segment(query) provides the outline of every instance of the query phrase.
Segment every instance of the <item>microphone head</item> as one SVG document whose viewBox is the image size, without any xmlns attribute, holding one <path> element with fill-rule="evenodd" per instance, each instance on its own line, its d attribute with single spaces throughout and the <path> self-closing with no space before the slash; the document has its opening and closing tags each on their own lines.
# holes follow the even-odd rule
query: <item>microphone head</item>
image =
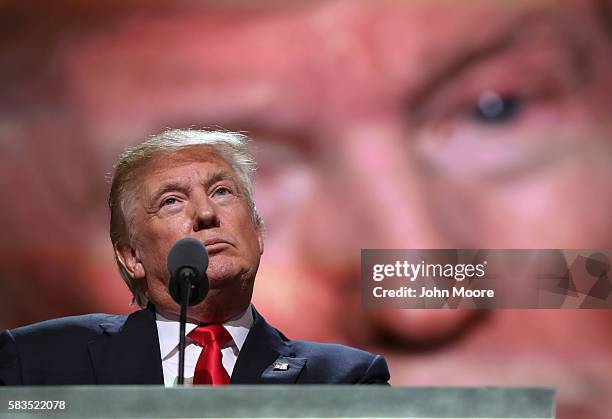
<svg viewBox="0 0 612 419">
<path fill-rule="evenodd" d="M 180 305 L 180 288 L 183 281 L 183 275 L 189 275 L 191 290 L 188 305 L 193 305 L 198 303 L 203 300 L 208 292 L 209 286 L 209 282 L 206 273 L 209 261 L 207 250 L 200 240 L 192 238 L 184 238 L 177 241 L 172 247 L 168 255 L 167 264 L 170 277 L 168 285 L 170 294 L 175 301 Z"/>
<path fill-rule="evenodd" d="M 187 237 L 176 241 L 169 252 L 167 262 L 169 271 L 171 276 L 178 276 L 180 270 L 185 267 L 189 267 L 193 269 L 197 272 L 197 276 L 200 277 L 207 269 L 209 261 L 208 254 L 206 249 L 202 242 L 196 239 Z"/>
</svg>

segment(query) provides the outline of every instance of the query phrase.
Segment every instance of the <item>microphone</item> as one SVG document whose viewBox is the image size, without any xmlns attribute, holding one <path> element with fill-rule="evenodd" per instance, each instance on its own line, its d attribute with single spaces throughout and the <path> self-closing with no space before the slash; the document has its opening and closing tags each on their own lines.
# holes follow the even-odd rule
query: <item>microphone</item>
<svg viewBox="0 0 612 419">
<path fill-rule="evenodd" d="M 169 292 L 174 301 L 178 303 L 179 305 L 183 303 L 183 297 L 184 287 L 187 287 L 188 293 L 188 300 L 187 305 L 191 306 L 199 303 L 205 298 L 209 290 L 209 282 L 206 272 L 209 261 L 208 253 L 204 245 L 199 240 L 192 238 L 184 238 L 177 241 L 172 247 L 168 255 L 167 262 L 168 270 L 170 274 L 168 285 Z"/>
<path fill-rule="evenodd" d="M 184 385 L 185 335 L 186 333 L 187 307 L 201 302 L 206 296 L 209 290 L 209 282 L 206 272 L 209 261 L 208 253 L 205 247 L 200 241 L 193 238 L 183 238 L 174 243 L 168 255 L 167 264 L 170 277 L 168 284 L 169 293 L 180 306 L 179 347 L 179 360 L 178 385 Z"/>
</svg>

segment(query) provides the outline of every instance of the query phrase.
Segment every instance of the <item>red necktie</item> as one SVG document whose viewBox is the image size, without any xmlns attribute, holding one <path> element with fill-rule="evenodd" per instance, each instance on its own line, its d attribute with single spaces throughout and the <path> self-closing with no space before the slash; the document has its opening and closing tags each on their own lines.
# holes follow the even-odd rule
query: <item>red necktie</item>
<svg viewBox="0 0 612 419">
<path fill-rule="evenodd" d="M 221 348 L 231 341 L 232 337 L 223 326 L 214 324 L 205 326 L 199 326 L 188 334 L 192 341 L 203 348 L 196 365 L 192 384 L 224 385 L 229 384 L 230 378 L 223 366 L 222 359 Z"/>
</svg>

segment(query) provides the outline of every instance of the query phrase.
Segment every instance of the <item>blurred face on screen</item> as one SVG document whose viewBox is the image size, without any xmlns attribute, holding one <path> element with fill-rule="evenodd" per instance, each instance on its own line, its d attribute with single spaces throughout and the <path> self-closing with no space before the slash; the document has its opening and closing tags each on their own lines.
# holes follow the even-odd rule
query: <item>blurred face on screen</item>
<svg viewBox="0 0 612 419">
<path fill-rule="evenodd" d="M 127 21 L 122 28 L 98 39 L 75 61 L 72 75 L 85 102 L 96 108 L 102 132 L 105 123 L 122 124 L 122 115 L 137 107 L 140 124 L 151 120 L 174 126 L 199 120 L 246 131 L 254 138 L 259 166 L 255 198 L 268 229 L 268 251 L 261 277 L 270 279 L 255 296 L 289 326 L 325 339 L 348 333 L 356 341 L 368 341 L 381 333 L 406 342 L 436 344 L 456 335 L 478 316 L 478 312 L 401 310 L 350 313 L 359 303 L 359 249 L 364 248 L 558 248 L 605 247 L 611 244 L 612 177 L 610 32 L 595 2 L 509 1 L 384 1 L 380 2 L 327 2 L 259 12 L 201 14 Z M 301 305 L 318 307 L 311 322 L 294 322 Z M 121 90 L 125 103 L 105 94 L 109 85 Z M 139 27 L 147 28 L 146 36 L 133 36 Z M 82 85 L 93 76 L 103 82 Z"/>
</svg>

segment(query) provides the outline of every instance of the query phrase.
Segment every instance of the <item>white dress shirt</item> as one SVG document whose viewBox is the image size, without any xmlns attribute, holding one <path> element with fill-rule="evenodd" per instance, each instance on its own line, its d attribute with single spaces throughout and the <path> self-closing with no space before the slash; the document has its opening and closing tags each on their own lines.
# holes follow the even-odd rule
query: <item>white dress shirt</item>
<svg viewBox="0 0 612 419">
<path fill-rule="evenodd" d="M 164 380 L 164 386 L 169 387 L 175 386 L 178 381 L 178 362 L 179 356 L 178 343 L 180 325 L 178 321 L 166 319 L 156 312 L 156 319 Z M 250 305 L 246 311 L 239 316 L 223 324 L 224 328 L 228 331 L 233 339 L 221 349 L 222 355 L 222 363 L 229 376 L 231 376 L 239 353 L 253 324 L 253 314 Z M 184 378 L 185 385 L 192 385 L 196 363 L 203 348 L 194 344 L 188 336 L 186 340 Z M 186 323 L 186 335 L 198 326 L 198 324 Z"/>
</svg>

